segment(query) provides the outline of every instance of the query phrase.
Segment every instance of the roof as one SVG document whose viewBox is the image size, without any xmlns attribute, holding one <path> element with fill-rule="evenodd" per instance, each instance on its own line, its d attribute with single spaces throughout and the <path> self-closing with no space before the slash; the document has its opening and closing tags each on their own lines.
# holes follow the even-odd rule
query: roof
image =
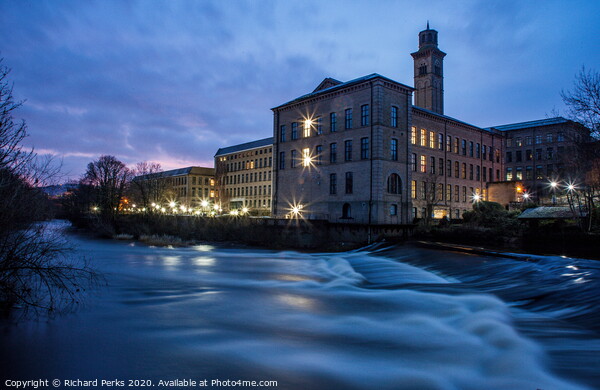
<svg viewBox="0 0 600 390">
<path fill-rule="evenodd" d="M 215 157 L 217 156 L 229 154 L 246 150 L 254 149 L 256 148 L 273 145 L 273 137 L 270 137 L 262 139 L 227 147 L 218 149 L 217 154 L 216 152 Z"/>
<path fill-rule="evenodd" d="M 509 124 L 505 125 L 495 126 L 487 128 L 485 129 L 488 130 L 495 129 L 501 131 L 508 131 L 513 130 L 524 129 L 534 127 L 545 126 L 557 124 L 571 122 L 563 117 L 554 117 L 556 118 L 551 118 L 539 120 Z"/>
<path fill-rule="evenodd" d="M 205 175 L 214 176 L 215 172 L 214 168 L 193 166 L 171 170 L 144 175 L 137 176 L 133 179 L 142 179 L 171 177 L 188 175 L 191 174 Z"/>
<path fill-rule="evenodd" d="M 552 207 L 544 206 L 533 208 L 524 210 L 518 217 L 518 219 L 572 219 L 577 217 L 581 217 L 587 214 L 586 212 L 581 212 L 578 210 L 573 211 L 570 207 L 566 206 L 556 206 Z"/>
<path fill-rule="evenodd" d="M 425 113 L 439 117 L 446 120 L 450 120 L 459 123 L 478 129 L 478 130 L 491 131 L 490 127 L 485 129 L 468 123 L 457 119 L 452 117 L 437 113 L 427 109 L 412 105 L 413 110 L 421 111 Z"/>
<path fill-rule="evenodd" d="M 274 110 L 283 107 L 292 103 L 300 101 L 321 94 L 331 92 L 335 90 L 340 89 L 367 81 L 379 78 L 393 83 L 401 85 L 406 88 L 412 91 L 414 88 L 398 82 L 383 76 L 376 73 L 372 73 L 372 74 L 361 77 L 326 88 L 322 89 L 317 89 L 322 86 L 323 82 L 318 86 L 316 90 L 312 92 L 301 96 L 285 103 L 271 109 Z M 330 80 L 337 81 L 336 79 L 327 78 L 323 81 Z"/>
</svg>

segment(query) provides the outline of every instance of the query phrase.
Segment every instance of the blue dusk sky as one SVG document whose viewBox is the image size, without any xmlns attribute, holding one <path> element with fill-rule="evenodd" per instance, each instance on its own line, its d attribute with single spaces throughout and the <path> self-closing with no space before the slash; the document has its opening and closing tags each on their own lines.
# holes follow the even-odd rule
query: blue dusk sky
<svg viewBox="0 0 600 390">
<path fill-rule="evenodd" d="M 217 148 L 272 136 L 272 107 L 312 91 L 326 76 L 345 81 L 376 72 L 402 83 L 413 86 L 412 52 L 417 50 L 417 33 L 425 28 L 427 20 L 439 33 L 439 48 L 445 52 L 445 114 L 482 127 L 546 118 L 555 110 L 565 112 L 559 91 L 570 88 L 581 65 L 600 71 L 600 1 L 325 1 L 227 1 L 148 1 L 28 1 L 0 0 L 0 56 L 12 71 L 10 77 L 16 98 L 27 100 L 16 116 L 27 121 L 30 135 L 26 142 L 40 153 L 51 153 L 63 157 L 66 176 L 76 180 L 84 171 L 87 163 L 104 154 L 111 154 L 131 165 L 144 160 L 159 162 L 165 170 L 189 165 L 212 166 Z"/>
</svg>

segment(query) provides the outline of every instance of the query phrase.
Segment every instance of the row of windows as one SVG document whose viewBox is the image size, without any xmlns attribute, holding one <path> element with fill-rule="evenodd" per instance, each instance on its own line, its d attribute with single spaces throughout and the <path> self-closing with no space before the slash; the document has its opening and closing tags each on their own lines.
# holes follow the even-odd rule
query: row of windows
<svg viewBox="0 0 600 390">
<path fill-rule="evenodd" d="M 303 149 L 301 157 L 296 150 L 290 150 L 290 167 L 294 168 L 299 165 L 307 167 L 313 164 L 320 165 L 323 163 L 323 145 L 317 145 L 313 154 L 308 147 Z M 370 158 L 369 137 L 360 138 L 360 160 L 366 160 Z M 343 160 L 347 162 L 353 161 L 354 157 L 353 146 L 353 140 L 346 140 L 344 143 Z M 334 163 L 338 162 L 338 143 L 331 143 L 329 146 L 329 162 Z M 390 144 L 390 158 L 393 162 L 398 160 L 398 139 L 392 138 Z M 286 165 L 286 152 L 282 151 L 279 155 L 279 169 L 285 169 Z"/>
<path fill-rule="evenodd" d="M 215 182 L 213 178 L 205 178 L 193 176 L 191 178 L 191 185 L 202 185 L 203 181 L 205 186 L 206 185 L 214 186 Z M 177 177 L 170 179 L 173 186 L 187 185 L 188 183 L 188 176 L 180 176 L 182 177 Z"/>
<path fill-rule="evenodd" d="M 387 187 L 387 192 L 391 194 L 398 194 L 398 195 L 402 193 L 402 185 L 400 176 L 396 173 L 392 173 L 388 178 L 386 183 Z M 353 172 L 345 172 L 345 194 L 353 194 Z M 329 179 L 329 191 L 330 195 L 336 195 L 338 191 L 337 186 L 337 173 L 331 173 Z"/>
<path fill-rule="evenodd" d="M 564 146 L 560 146 L 555 149 L 554 147 L 546 147 L 545 159 L 547 160 L 560 159 L 564 154 Z M 525 157 L 525 161 L 532 161 L 534 158 L 534 154 L 532 149 L 526 149 L 524 157 Z M 535 161 L 541 161 L 544 154 L 542 148 L 536 148 L 535 151 Z M 523 162 L 523 150 L 518 150 L 514 152 L 515 162 Z M 513 162 L 513 151 L 506 151 L 506 163 Z"/>
<path fill-rule="evenodd" d="M 262 186 L 251 186 L 230 188 L 226 189 L 227 195 L 231 197 L 244 196 L 271 196 L 271 185 L 264 185 Z"/>
<path fill-rule="evenodd" d="M 495 153 L 496 157 L 496 162 L 500 163 L 500 155 L 498 150 L 494 151 L 493 147 L 483 144 L 477 143 L 449 135 L 444 136 L 442 133 L 437 133 L 423 129 L 418 130 L 414 125 L 411 129 L 411 144 L 441 150 L 445 148 L 447 152 L 453 153 L 485 160 L 493 161 Z"/>
<path fill-rule="evenodd" d="M 304 129 L 302 133 L 304 138 L 323 134 L 323 117 L 317 117 L 314 119 L 306 119 L 302 121 L 291 123 L 289 136 L 290 140 L 297 140 L 299 137 L 299 128 L 301 122 Z M 369 126 L 370 122 L 370 105 L 361 105 L 360 122 L 360 127 Z M 344 110 L 344 129 L 352 129 L 354 126 L 353 111 L 352 107 Z M 336 112 L 329 113 L 329 133 L 338 131 L 338 116 Z M 390 116 L 390 127 L 398 127 L 398 107 L 391 105 Z M 288 128 L 286 124 L 282 124 L 279 128 L 279 142 L 286 142 L 288 139 Z"/>
<path fill-rule="evenodd" d="M 442 176 L 452 177 L 480 181 L 483 176 L 483 181 L 493 181 L 492 168 L 487 168 L 477 165 L 462 163 L 462 164 L 458 161 L 454 161 L 447 159 L 444 166 L 444 158 L 429 157 L 429 159 L 424 155 L 417 156 L 417 153 L 412 153 L 410 159 L 411 169 L 415 172 L 435 174 Z M 497 180 L 499 180 L 499 170 L 497 170 Z"/>
<path fill-rule="evenodd" d="M 233 154 L 219 158 L 219 161 L 229 161 L 234 160 L 240 158 L 245 158 L 253 156 L 259 156 L 257 155 L 272 153 L 272 149 L 270 146 L 269 148 L 265 148 L 258 150 L 251 151 L 247 151 L 242 153 Z"/>
<path fill-rule="evenodd" d="M 246 170 L 262 168 L 271 167 L 272 165 L 272 156 L 251 160 L 234 162 L 232 163 L 228 163 L 226 167 L 226 172 L 233 172 L 242 170 Z"/>
<path fill-rule="evenodd" d="M 245 174 L 240 174 L 228 176 L 225 177 L 225 184 L 227 185 L 231 184 L 235 184 L 255 182 L 266 181 L 270 181 L 272 177 L 272 171 L 268 171 L 262 172 L 247 173 Z"/>
<path fill-rule="evenodd" d="M 553 133 L 545 133 L 545 138 L 543 134 L 538 134 L 534 137 L 530 136 L 525 136 L 524 139 L 522 137 L 510 138 L 506 138 L 506 146 L 509 147 L 516 146 L 514 147 L 519 147 L 523 146 L 523 142 L 526 145 L 532 145 L 535 140 L 535 144 L 541 144 L 544 142 L 544 138 L 546 143 L 561 142 L 565 141 L 564 132 L 559 132 L 555 134 Z"/>
<path fill-rule="evenodd" d="M 536 165 L 534 173 L 534 166 L 526 166 L 524 170 L 523 167 L 507 167 L 506 170 L 505 181 L 519 180 L 533 180 L 534 178 L 538 180 L 544 179 L 546 177 L 552 177 L 555 172 L 562 169 L 560 165 L 547 164 L 546 166 L 542 165 Z"/>
<path fill-rule="evenodd" d="M 426 200 L 433 203 L 437 201 L 458 202 L 466 203 L 474 200 L 475 195 L 480 195 L 481 193 L 479 187 L 469 187 L 469 191 L 467 191 L 467 186 L 462 186 L 462 193 L 461 190 L 461 186 L 448 184 L 430 182 L 411 180 L 411 199 L 417 199 Z"/>
<path fill-rule="evenodd" d="M 210 190 L 207 188 L 201 189 L 203 188 L 198 188 L 192 187 L 192 195 L 193 197 L 197 196 L 201 197 L 203 196 L 206 198 L 214 198 L 215 196 L 215 192 L 214 190 Z M 184 189 L 183 194 L 180 194 L 180 196 L 186 196 L 186 189 L 182 187 L 183 191 Z"/>
</svg>

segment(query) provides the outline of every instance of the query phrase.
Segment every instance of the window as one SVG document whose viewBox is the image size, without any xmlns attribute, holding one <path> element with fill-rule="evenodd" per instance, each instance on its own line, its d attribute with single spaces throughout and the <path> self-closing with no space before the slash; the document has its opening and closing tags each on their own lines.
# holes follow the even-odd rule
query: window
<svg viewBox="0 0 600 390">
<path fill-rule="evenodd" d="M 345 143 L 345 161 L 352 161 L 352 140 L 346 140 Z"/>
<path fill-rule="evenodd" d="M 446 138 L 446 150 L 447 152 L 451 152 L 452 144 L 452 137 L 449 135 L 447 135 Z"/>
<path fill-rule="evenodd" d="M 476 158 L 480 158 L 480 145 L 478 142 L 476 145 Z"/>
<path fill-rule="evenodd" d="M 297 122 L 293 122 L 292 124 L 292 128 L 291 139 L 294 140 L 298 139 L 298 124 Z"/>
<path fill-rule="evenodd" d="M 518 136 L 515 140 L 515 146 L 517 147 L 521 147 L 522 145 L 522 139 L 519 137 Z"/>
<path fill-rule="evenodd" d="M 438 133 L 438 149 L 440 150 L 444 150 L 444 135 L 440 133 Z"/>
<path fill-rule="evenodd" d="M 352 109 L 350 108 L 345 110 L 345 129 L 351 129 L 353 124 L 352 121 L 353 121 L 352 114 Z"/>
<path fill-rule="evenodd" d="M 422 173 L 426 173 L 427 171 L 427 167 L 426 156 L 422 155 L 420 157 L 420 172 Z"/>
<path fill-rule="evenodd" d="M 417 170 L 417 155 L 414 153 L 412 153 L 411 156 L 411 162 L 410 160 L 412 171 L 416 172 Z"/>
<path fill-rule="evenodd" d="M 437 200 L 439 201 L 443 201 L 444 199 L 444 184 L 440 183 L 438 183 L 437 187 Z"/>
<path fill-rule="evenodd" d="M 446 162 L 446 173 L 447 177 L 452 177 L 452 164 L 451 160 L 448 159 Z"/>
<path fill-rule="evenodd" d="M 388 177 L 387 182 L 387 192 L 391 194 L 401 194 L 401 180 L 399 175 L 395 173 L 393 173 Z"/>
<path fill-rule="evenodd" d="M 487 159 L 487 155 L 486 150 L 487 152 L 487 146 L 484 144 L 482 148 L 482 159 L 485 160 Z"/>
<path fill-rule="evenodd" d="M 426 65 L 422 65 L 420 66 L 419 67 L 419 75 L 426 75 L 427 73 L 427 67 Z"/>
<path fill-rule="evenodd" d="M 493 152 L 492 154 L 493 149 L 492 146 L 490 146 L 488 147 L 489 157 L 489 161 L 493 161 Z M 497 162 L 499 162 L 498 160 Z M 498 152 L 499 154 L 499 151 Z"/>
<path fill-rule="evenodd" d="M 538 149 L 536 149 L 536 160 L 542 160 L 542 149 L 540 148 Z"/>
<path fill-rule="evenodd" d="M 285 169 L 285 152 L 281 151 L 279 155 L 279 169 Z"/>
<path fill-rule="evenodd" d="M 416 199 L 417 197 L 417 185 L 415 180 L 412 180 L 411 183 L 411 197 L 412 199 Z"/>
<path fill-rule="evenodd" d="M 337 194 L 337 176 L 335 173 L 331 173 L 333 174 L 330 174 L 330 183 L 329 190 L 331 195 L 333 195 Z"/>
<path fill-rule="evenodd" d="M 527 149 L 525 153 L 525 157 L 526 161 L 531 161 L 533 157 L 533 154 L 531 149 Z"/>
<path fill-rule="evenodd" d="M 280 128 L 280 142 L 286 142 L 286 125 L 281 125 Z"/>
<path fill-rule="evenodd" d="M 455 154 L 459 154 L 459 138 L 457 137 L 455 137 L 454 142 L 454 152 Z"/>
<path fill-rule="evenodd" d="M 479 181 L 481 180 L 481 168 L 478 164 L 476 167 L 476 180 Z"/>
<path fill-rule="evenodd" d="M 525 179 L 528 180 L 532 180 L 533 178 L 533 173 L 532 166 L 526 166 L 525 175 Z"/>
<path fill-rule="evenodd" d="M 474 168 L 473 164 L 469 164 L 469 180 L 473 180 L 474 176 Z"/>
<path fill-rule="evenodd" d="M 417 141 L 417 138 L 416 127 L 412 126 L 414 127 L 411 127 L 411 144 L 416 145 Z"/>
<path fill-rule="evenodd" d="M 467 190 L 466 186 L 463 186 L 462 189 L 462 203 L 467 202 Z"/>
<path fill-rule="evenodd" d="M 522 180 L 523 178 L 523 176 L 522 167 L 517 167 L 516 170 L 516 180 Z"/>
<path fill-rule="evenodd" d="M 463 139 L 462 142 L 461 147 L 462 145 L 462 155 L 466 156 L 467 154 L 467 148 L 466 144 L 467 146 L 466 140 Z"/>
<path fill-rule="evenodd" d="M 398 127 L 398 120 L 397 122 L 398 116 L 398 107 L 394 106 L 391 107 L 391 111 L 390 126 L 393 127 Z"/>
<path fill-rule="evenodd" d="M 469 155 L 470 157 L 474 157 L 474 144 L 471 140 L 469 143 Z"/>
<path fill-rule="evenodd" d="M 462 179 L 466 179 L 467 175 L 466 170 L 466 163 L 462 163 L 462 169 L 461 173 L 462 173 L 461 175 Z"/>
<path fill-rule="evenodd" d="M 430 131 L 429 134 L 429 146 L 431 149 L 435 149 L 435 133 L 432 131 Z"/>
<path fill-rule="evenodd" d="M 331 143 L 330 146 L 330 163 L 336 163 L 337 159 L 337 143 Z"/>
<path fill-rule="evenodd" d="M 557 132 L 557 142 L 563 142 L 564 140 L 564 134 L 563 132 L 559 132 L 558 134 Z"/>
<path fill-rule="evenodd" d="M 487 170 L 484 166 L 483 168 L 483 181 L 486 182 L 487 180 Z"/>
<path fill-rule="evenodd" d="M 521 152 L 520 150 L 515 152 L 515 158 L 516 162 L 522 162 L 522 150 Z"/>
<path fill-rule="evenodd" d="M 316 161 L 316 165 L 322 165 L 322 149 L 323 149 L 322 145 L 317 145 L 316 148 L 315 152 L 316 156 L 315 157 Z"/>
<path fill-rule="evenodd" d="M 312 121 L 309 119 L 308 119 L 304 121 L 304 129 L 303 136 L 306 138 L 311 136 L 312 125 Z"/>
<path fill-rule="evenodd" d="M 508 151 L 506 153 L 505 162 L 509 163 L 512 162 L 512 152 Z"/>
<path fill-rule="evenodd" d="M 541 180 L 539 179 L 543 179 L 543 166 L 541 165 L 537 165 L 536 167 L 536 171 L 535 176 L 536 174 L 536 179 Z"/>
<path fill-rule="evenodd" d="M 424 181 L 422 181 L 420 187 L 420 196 L 422 200 L 428 199 L 427 198 L 427 183 Z"/>
<path fill-rule="evenodd" d="M 513 139 L 509 138 L 507 139 L 506 140 L 506 146 L 508 147 L 512 147 L 512 140 Z"/>
<path fill-rule="evenodd" d="M 348 194 L 352 194 L 353 192 L 353 173 L 351 172 L 346 172 L 345 177 L 346 180 L 345 185 L 345 193 Z"/>
<path fill-rule="evenodd" d="M 318 117 L 316 120 L 317 134 L 323 134 L 323 128 L 322 121 L 322 117 Z"/>
<path fill-rule="evenodd" d="M 398 214 L 398 208 L 397 204 L 392 204 L 390 207 L 390 216 L 397 216 Z"/>
<path fill-rule="evenodd" d="M 295 168 L 296 166 L 297 153 L 296 150 L 291 150 L 290 155 L 290 166 L 291 168 Z"/>
<path fill-rule="evenodd" d="M 331 113 L 330 114 L 330 132 L 336 132 L 337 128 L 337 116 L 335 112 Z"/>
<path fill-rule="evenodd" d="M 554 157 L 554 151 L 553 147 L 548 147 L 547 150 L 546 159 L 548 160 L 552 160 Z"/>
<path fill-rule="evenodd" d="M 537 144 L 541 144 L 542 142 L 542 135 L 539 135 L 539 134 L 535 136 L 535 143 Z"/>
<path fill-rule="evenodd" d="M 459 185 L 455 185 L 454 198 L 455 202 L 459 202 L 460 200 L 460 189 Z"/>
<path fill-rule="evenodd" d="M 512 181 L 513 179 L 512 167 L 507 167 L 506 170 L 506 181 Z"/>
<path fill-rule="evenodd" d="M 525 139 L 525 144 L 528 145 L 532 145 L 532 137 L 530 136 L 526 136 Z"/>
<path fill-rule="evenodd" d="M 361 138 L 361 159 L 364 160 L 369 158 L 369 138 L 365 137 L 366 138 Z"/>
<path fill-rule="evenodd" d="M 451 184 L 447 184 L 446 187 L 446 199 L 448 202 L 452 201 L 452 186 Z"/>
<path fill-rule="evenodd" d="M 435 174 L 436 172 L 436 168 L 435 164 L 436 162 L 436 158 L 434 157 L 430 157 L 430 172 L 431 174 Z"/>
<path fill-rule="evenodd" d="M 398 159 L 398 140 L 393 138 L 391 139 L 390 150 L 390 157 L 392 161 L 397 161 Z"/>
<path fill-rule="evenodd" d="M 310 150 L 309 148 L 304 148 L 302 151 L 302 164 L 304 167 L 308 167 L 311 165 L 311 161 Z"/>
<path fill-rule="evenodd" d="M 439 175 L 442 176 L 444 175 L 444 160 L 443 158 L 439 158 L 439 166 L 438 171 L 439 169 Z"/>
<path fill-rule="evenodd" d="M 349 203 L 345 203 L 342 208 L 342 217 L 343 219 L 347 219 L 351 218 L 351 207 Z"/>
<path fill-rule="evenodd" d="M 369 105 L 362 105 L 361 108 L 361 126 L 368 126 L 369 124 Z"/>
<path fill-rule="evenodd" d="M 457 161 L 456 160 L 454 164 L 455 166 L 455 178 L 459 178 L 459 162 Z"/>
</svg>

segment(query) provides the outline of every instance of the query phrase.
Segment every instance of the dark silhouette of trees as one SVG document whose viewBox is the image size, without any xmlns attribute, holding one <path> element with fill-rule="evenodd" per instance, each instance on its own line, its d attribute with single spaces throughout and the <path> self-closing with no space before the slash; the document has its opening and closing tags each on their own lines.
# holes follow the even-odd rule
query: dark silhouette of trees
<svg viewBox="0 0 600 390">
<path fill-rule="evenodd" d="M 590 231 L 598 222 L 600 198 L 600 73 L 582 68 L 575 78 L 573 90 L 562 91 L 561 95 L 565 104 L 568 108 L 570 119 L 584 125 L 569 137 L 574 146 L 569 156 L 565 156 L 564 166 L 567 179 L 566 195 L 570 206 L 576 216 L 584 215 L 584 218 L 578 218 L 582 231 Z"/>
<path fill-rule="evenodd" d="M 0 306 L 5 313 L 16 307 L 54 310 L 75 301 L 77 293 L 82 288 L 83 282 L 93 280 L 96 275 L 79 259 L 74 259 L 69 256 L 69 248 L 56 230 L 39 221 L 50 218 L 52 212 L 49 201 L 39 186 L 48 182 L 58 170 L 51 160 L 38 158 L 34 151 L 25 148 L 21 142 L 28 136 L 25 121 L 16 122 L 13 118 L 13 114 L 23 103 L 14 101 L 12 85 L 8 81 L 9 69 L 3 65 L 0 58 Z"/>
<path fill-rule="evenodd" d="M 160 163 L 143 162 L 137 163 L 133 171 L 133 178 L 131 182 L 131 193 L 142 206 L 143 207 L 148 209 L 152 203 L 159 203 L 163 201 L 165 197 L 168 183 L 166 178 L 163 178 L 161 174 L 162 171 Z"/>
<path fill-rule="evenodd" d="M 103 155 L 97 160 L 89 163 L 85 175 L 81 182 L 82 185 L 90 186 L 93 190 L 95 201 L 97 205 L 100 215 L 105 219 L 112 220 L 118 213 L 121 200 L 122 201 L 125 190 L 132 177 L 132 172 L 127 166 L 113 156 Z"/>
</svg>

